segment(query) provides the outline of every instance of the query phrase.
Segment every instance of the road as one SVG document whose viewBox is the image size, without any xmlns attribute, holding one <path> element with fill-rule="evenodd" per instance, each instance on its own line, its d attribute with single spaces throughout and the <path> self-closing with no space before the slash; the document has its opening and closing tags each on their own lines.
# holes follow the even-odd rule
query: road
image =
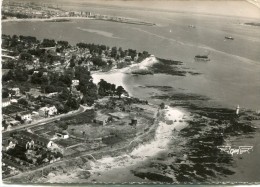
<svg viewBox="0 0 260 187">
<path fill-rule="evenodd" d="M 7 55 L 2 55 L 2 57 L 8 58 L 16 60 L 19 58 L 17 57 L 15 57 Z"/>
<path fill-rule="evenodd" d="M 68 113 L 59 115 L 49 118 L 42 119 L 34 122 L 33 123 L 19 126 L 16 127 L 11 129 L 11 130 L 3 132 L 2 133 L 3 137 L 6 134 L 16 130 L 26 129 L 26 128 L 38 126 L 45 125 L 43 124 L 49 123 L 61 118 L 62 117 L 68 117 L 72 116 L 77 115 L 84 112 L 88 109 L 92 109 L 92 107 L 86 107 L 82 105 L 80 105 L 79 109 L 74 111 L 72 111 Z"/>
</svg>

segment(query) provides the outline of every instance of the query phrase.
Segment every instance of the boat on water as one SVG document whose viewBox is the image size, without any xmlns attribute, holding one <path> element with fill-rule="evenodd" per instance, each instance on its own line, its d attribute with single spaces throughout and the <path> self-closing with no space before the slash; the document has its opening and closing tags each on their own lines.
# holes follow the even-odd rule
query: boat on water
<svg viewBox="0 0 260 187">
<path fill-rule="evenodd" d="M 188 27 L 192 28 L 196 28 L 195 25 L 189 25 Z"/>
<path fill-rule="evenodd" d="M 234 38 L 230 36 L 225 36 L 225 39 L 232 40 L 234 40 Z"/>
<path fill-rule="evenodd" d="M 209 57 L 207 56 L 209 55 L 196 55 L 194 59 L 196 60 L 194 61 L 210 61 Z"/>
</svg>

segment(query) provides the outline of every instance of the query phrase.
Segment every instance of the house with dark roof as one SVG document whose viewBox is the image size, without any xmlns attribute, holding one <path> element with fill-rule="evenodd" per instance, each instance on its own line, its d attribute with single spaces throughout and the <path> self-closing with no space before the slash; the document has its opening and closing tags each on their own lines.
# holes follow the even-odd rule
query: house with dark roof
<svg viewBox="0 0 260 187">
<path fill-rule="evenodd" d="M 19 133 L 15 134 L 15 138 L 17 139 L 17 145 L 23 147 L 27 148 L 27 149 L 31 148 L 35 146 L 36 147 L 42 147 L 47 148 L 51 150 L 56 150 L 62 153 L 63 153 L 63 147 L 44 137 L 40 136 L 37 135 L 27 131 L 19 131 Z"/>
<path fill-rule="evenodd" d="M 25 111 L 21 112 L 17 115 L 21 117 L 21 120 L 26 121 L 32 121 L 32 119 L 31 112 L 29 111 Z"/>
</svg>

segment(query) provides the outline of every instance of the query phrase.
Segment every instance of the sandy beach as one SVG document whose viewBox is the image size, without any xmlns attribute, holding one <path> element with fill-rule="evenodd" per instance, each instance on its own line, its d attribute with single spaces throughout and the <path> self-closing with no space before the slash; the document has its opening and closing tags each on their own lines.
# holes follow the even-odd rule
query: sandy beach
<svg viewBox="0 0 260 187">
<path fill-rule="evenodd" d="M 102 79 L 112 84 L 114 84 L 117 86 L 123 86 L 130 96 L 132 96 L 132 95 L 129 88 L 128 87 L 125 83 L 125 76 L 126 74 L 130 74 L 132 70 L 143 70 L 155 63 L 157 62 L 157 60 L 152 54 L 151 56 L 145 59 L 141 62 L 137 64 L 133 64 L 128 67 L 127 67 L 120 69 L 112 69 L 111 71 L 107 72 L 92 72 L 93 82 L 96 84 Z"/>
</svg>

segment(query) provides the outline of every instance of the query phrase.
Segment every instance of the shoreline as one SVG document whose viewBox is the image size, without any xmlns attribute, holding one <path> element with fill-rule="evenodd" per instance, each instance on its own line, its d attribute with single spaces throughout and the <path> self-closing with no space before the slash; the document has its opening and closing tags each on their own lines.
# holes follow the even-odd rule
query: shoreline
<svg viewBox="0 0 260 187">
<path fill-rule="evenodd" d="M 36 21 L 48 21 L 63 20 L 65 19 L 70 20 L 76 19 L 77 20 L 95 20 L 95 18 L 83 17 L 54 17 L 50 18 L 31 18 L 15 19 L 10 19 L 2 20 L 2 23 L 7 22 L 20 22 L 33 21 L 31 22 Z"/>
<path fill-rule="evenodd" d="M 128 24 L 139 25 L 149 26 L 153 26 L 157 25 L 155 23 L 151 23 L 142 21 L 135 20 L 131 20 L 131 18 L 128 18 L 128 20 L 121 20 L 121 21 L 110 19 L 106 19 L 91 17 L 52 17 L 50 18 L 15 18 L 2 20 L 2 23 L 15 22 L 32 22 L 36 21 L 53 22 L 69 22 L 73 20 L 91 20 L 106 21 L 120 23 Z"/>
<path fill-rule="evenodd" d="M 131 97 L 133 95 L 130 90 L 130 89 L 125 83 L 125 81 L 124 81 L 127 75 L 127 74 L 131 74 L 132 71 L 137 70 L 143 70 L 155 63 L 157 62 L 157 58 L 152 55 L 149 57 L 145 58 L 142 62 L 133 64 L 124 68 L 120 69 L 117 69 L 115 68 L 107 72 L 99 72 L 101 71 L 91 73 L 92 79 L 93 77 L 93 81 L 96 85 L 101 79 L 103 79 L 108 82 L 116 85 L 117 86 L 122 86 L 128 93 Z"/>
<path fill-rule="evenodd" d="M 187 126 L 187 124 L 180 121 L 188 114 L 183 109 L 175 108 L 167 106 L 163 111 L 163 117 L 164 121 L 158 121 L 158 126 L 156 129 L 155 136 L 152 140 L 148 142 L 143 144 L 141 143 L 129 153 L 126 153 L 119 156 L 113 157 L 108 156 L 100 159 L 94 162 L 89 160 L 90 169 L 85 170 L 81 168 L 76 168 L 69 176 L 66 174 L 49 175 L 43 182 L 51 183 L 55 183 L 65 181 L 61 183 L 69 182 L 72 183 L 76 181 L 82 183 L 87 182 L 91 182 L 96 181 L 109 183 L 118 182 L 123 182 L 127 179 L 131 182 L 131 177 L 142 182 L 146 181 L 135 176 L 131 173 L 131 169 L 138 165 L 140 163 L 148 161 L 150 157 L 155 156 L 168 148 L 168 144 L 171 142 L 174 129 L 179 131 Z M 88 178 L 78 178 L 78 173 L 88 171 L 90 175 Z M 172 124 L 167 124 L 166 121 L 173 121 Z M 178 120 L 175 123 L 174 120 Z M 120 177 L 114 177 L 120 175 Z M 133 175 L 130 177 L 129 179 L 129 175 Z"/>
</svg>

